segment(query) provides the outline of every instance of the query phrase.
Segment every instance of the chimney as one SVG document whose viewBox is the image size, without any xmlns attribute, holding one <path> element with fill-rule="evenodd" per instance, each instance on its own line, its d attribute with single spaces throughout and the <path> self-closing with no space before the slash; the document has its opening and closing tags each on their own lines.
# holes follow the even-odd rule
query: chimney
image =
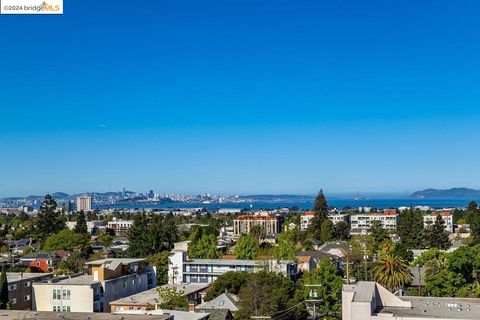
<svg viewBox="0 0 480 320">
<path fill-rule="evenodd" d="M 196 310 L 196 303 L 192 301 L 191 300 L 188 304 L 188 311 L 194 313 Z"/>
<path fill-rule="evenodd" d="M 20 277 L 22 280 L 23 276 L 23 271 L 21 271 L 20 273 Z"/>
</svg>

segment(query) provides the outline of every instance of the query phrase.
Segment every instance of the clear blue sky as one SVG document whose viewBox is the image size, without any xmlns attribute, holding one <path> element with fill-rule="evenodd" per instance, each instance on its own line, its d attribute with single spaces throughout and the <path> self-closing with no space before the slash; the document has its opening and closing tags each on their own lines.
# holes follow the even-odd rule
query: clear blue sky
<svg viewBox="0 0 480 320">
<path fill-rule="evenodd" d="M 151 188 L 158 192 L 242 194 L 265 193 L 314 193 L 322 186 L 328 193 L 360 191 L 404 192 L 426 187 L 480 187 L 480 59 L 480 1 L 285 1 L 281 0 L 247 1 L 226 0 L 220 1 L 175 0 L 122 2 L 65 0 L 64 16 L 0 16 L 0 196 L 35 194 L 59 191 L 72 192 L 119 190 L 123 187 L 144 192 Z"/>
</svg>

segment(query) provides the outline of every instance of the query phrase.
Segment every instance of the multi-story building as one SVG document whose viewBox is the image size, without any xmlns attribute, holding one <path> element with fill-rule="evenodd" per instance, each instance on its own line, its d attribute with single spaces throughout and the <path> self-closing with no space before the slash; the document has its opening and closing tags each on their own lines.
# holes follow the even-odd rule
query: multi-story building
<svg viewBox="0 0 480 320">
<path fill-rule="evenodd" d="M 449 211 L 443 211 L 439 212 L 436 212 L 431 214 L 427 214 L 423 216 L 424 223 L 424 227 L 427 228 L 435 223 L 435 219 L 436 220 L 439 214 L 444 222 L 444 224 L 445 230 L 451 233 L 453 233 L 453 216 L 451 212 Z"/>
<path fill-rule="evenodd" d="M 145 259 L 102 259 L 86 263 L 88 270 L 88 274 L 80 274 L 55 278 L 47 281 L 33 283 L 33 306 L 35 310 L 44 311 L 69 312 L 110 312 L 110 302 L 127 296 L 156 287 L 156 270 L 145 265 Z"/>
<path fill-rule="evenodd" d="M 76 198 L 76 210 L 79 211 L 83 211 L 85 212 L 92 211 L 92 198 L 89 196 L 81 196 Z"/>
<path fill-rule="evenodd" d="M 315 215 L 315 211 L 307 211 L 305 212 L 300 217 L 300 230 L 302 231 L 306 231 L 311 222 L 311 221 Z M 333 222 L 333 224 L 336 224 L 341 221 L 348 223 L 349 221 L 349 216 L 348 214 L 340 213 L 330 213 L 327 218 Z"/>
<path fill-rule="evenodd" d="M 239 215 L 234 221 L 234 236 L 237 237 L 241 236 L 243 234 L 248 234 L 252 226 L 257 225 L 261 225 L 264 229 L 267 236 L 272 236 L 276 234 L 281 232 L 281 220 L 279 216 L 273 215 L 267 212 L 258 212 L 252 215 Z"/>
<path fill-rule="evenodd" d="M 305 231 L 308 229 L 308 225 L 309 227 L 311 221 L 315 215 L 315 212 L 313 211 L 305 211 L 300 217 L 300 229 L 301 231 Z"/>
<path fill-rule="evenodd" d="M 94 234 L 98 231 L 97 230 L 108 225 L 107 224 L 105 221 L 100 220 L 96 220 L 94 221 L 88 221 L 86 222 L 87 228 L 88 233 L 93 234 Z M 72 230 L 75 228 L 77 222 L 75 221 L 67 221 L 66 224 L 69 229 Z"/>
<path fill-rule="evenodd" d="M 8 293 L 9 299 L 11 305 L 13 310 L 32 310 L 32 285 L 34 282 L 41 281 L 52 278 L 53 274 L 51 273 L 34 273 L 12 272 L 7 272 Z"/>
<path fill-rule="evenodd" d="M 263 270 L 280 273 L 286 276 L 295 277 L 297 272 L 297 266 L 294 261 L 272 260 L 267 261 L 253 260 L 234 260 L 212 259 L 188 259 L 186 251 L 173 250 L 169 258 L 169 266 L 168 275 L 170 284 L 195 283 L 211 283 L 223 274 L 229 271 L 234 271 L 257 272 Z"/>
<path fill-rule="evenodd" d="M 351 234 L 366 234 L 370 228 L 373 221 L 380 221 L 383 228 L 389 231 L 396 231 L 399 219 L 399 215 L 395 212 L 387 212 L 383 214 L 381 213 L 371 213 L 355 214 L 350 217 L 351 225 Z"/>
<path fill-rule="evenodd" d="M 424 319 L 449 320 L 480 319 L 480 299 L 443 297 L 405 296 L 398 296 L 392 293 L 379 284 L 374 282 L 361 281 L 354 285 L 343 285 L 342 294 L 342 320 L 380 320 L 384 319 L 401 320 L 420 320 Z"/>
<path fill-rule="evenodd" d="M 114 230 L 116 236 L 126 236 L 128 231 L 133 224 L 133 220 L 118 220 L 114 219 L 114 220 L 108 222 L 107 228 Z"/>
</svg>

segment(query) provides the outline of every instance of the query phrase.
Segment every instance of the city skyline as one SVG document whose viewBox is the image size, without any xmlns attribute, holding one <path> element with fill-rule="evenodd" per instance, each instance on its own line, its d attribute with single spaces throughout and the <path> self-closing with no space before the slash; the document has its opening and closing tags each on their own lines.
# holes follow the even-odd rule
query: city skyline
<svg viewBox="0 0 480 320">
<path fill-rule="evenodd" d="M 243 2 L 217 2 L 165 1 L 124 7 L 105 2 L 66 2 L 63 16 L 1 16 L 0 30 L 9 30 L 2 35 L 0 86 L 1 112 L 0 138 L 2 177 L 0 197 L 61 191 L 73 193 L 89 190 L 120 190 L 124 185 L 133 190 L 167 190 L 173 193 L 195 193 L 201 191 L 219 194 L 314 194 L 321 187 L 329 193 L 364 192 L 411 192 L 422 189 L 460 187 L 479 188 L 480 173 L 477 169 L 480 150 L 476 147 L 480 132 L 479 85 L 478 81 L 480 44 L 477 39 L 479 2 L 465 2 L 460 6 L 445 1 L 427 2 L 404 1 L 401 6 L 390 3 L 285 1 Z"/>
</svg>

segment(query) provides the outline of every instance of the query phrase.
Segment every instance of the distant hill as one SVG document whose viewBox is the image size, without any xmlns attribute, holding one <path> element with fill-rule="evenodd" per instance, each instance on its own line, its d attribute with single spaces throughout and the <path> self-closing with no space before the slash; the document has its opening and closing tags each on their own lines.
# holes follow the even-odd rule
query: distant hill
<svg viewBox="0 0 480 320">
<path fill-rule="evenodd" d="M 438 199 L 469 199 L 473 200 L 476 199 L 480 199 L 480 190 L 471 189 L 465 188 L 452 188 L 448 189 L 427 189 L 419 191 L 412 193 L 410 197 L 415 198 Z"/>
</svg>

